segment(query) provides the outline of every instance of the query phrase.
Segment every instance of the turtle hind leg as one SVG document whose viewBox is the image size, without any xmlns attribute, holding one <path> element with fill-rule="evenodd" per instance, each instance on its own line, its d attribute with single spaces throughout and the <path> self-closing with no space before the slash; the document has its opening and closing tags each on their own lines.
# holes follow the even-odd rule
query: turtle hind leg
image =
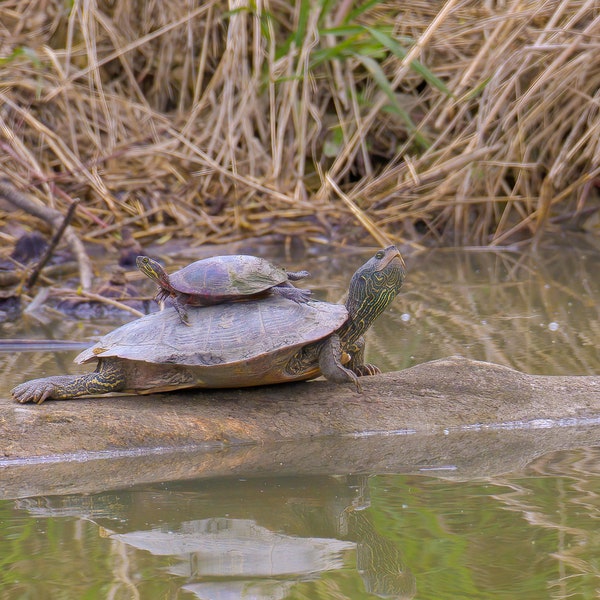
<svg viewBox="0 0 600 600">
<path fill-rule="evenodd" d="M 286 282 L 272 288 L 273 293 L 281 297 L 286 298 L 300 304 L 308 302 L 312 296 L 312 292 L 308 290 L 297 288 L 288 282 Z"/>
<path fill-rule="evenodd" d="M 341 361 L 342 353 L 340 338 L 337 334 L 332 334 L 324 343 L 319 354 L 319 365 L 321 372 L 327 380 L 337 383 L 353 383 L 359 393 L 363 391 L 358 378 L 360 376 L 352 370 L 344 366 Z"/>
<path fill-rule="evenodd" d="M 17 386 L 11 392 L 13 399 L 20 403 L 32 402 L 40 404 L 49 399 L 63 400 L 86 395 L 94 395 L 123 390 L 125 386 L 124 376 L 120 367 L 113 363 L 100 363 L 98 368 L 95 372 L 83 375 L 72 376 L 68 375 L 56 376 L 31 380 Z"/>
</svg>

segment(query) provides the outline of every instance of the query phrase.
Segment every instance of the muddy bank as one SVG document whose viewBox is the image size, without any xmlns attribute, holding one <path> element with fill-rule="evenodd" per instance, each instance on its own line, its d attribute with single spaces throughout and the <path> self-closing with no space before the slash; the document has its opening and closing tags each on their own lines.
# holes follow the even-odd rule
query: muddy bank
<svg viewBox="0 0 600 600">
<path fill-rule="evenodd" d="M 364 394 L 358 395 L 351 386 L 337 386 L 324 381 L 251 389 L 95 398 L 46 403 L 40 406 L 20 405 L 2 398 L 0 423 L 3 457 L 0 461 L 0 498 L 12 498 L 39 495 L 92 492 L 149 482 L 202 477 L 393 472 L 410 472 L 464 479 L 491 476 L 521 468 L 539 456 L 562 449 L 600 445 L 600 376 L 558 377 L 531 376 L 496 365 L 454 357 L 363 380 Z"/>
</svg>

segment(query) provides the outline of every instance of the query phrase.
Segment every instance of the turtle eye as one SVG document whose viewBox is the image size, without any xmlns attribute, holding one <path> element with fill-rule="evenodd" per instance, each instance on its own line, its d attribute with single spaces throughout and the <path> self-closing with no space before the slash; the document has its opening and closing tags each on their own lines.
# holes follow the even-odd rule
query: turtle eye
<svg viewBox="0 0 600 600">
<path fill-rule="evenodd" d="M 384 258 L 385 254 L 385 253 L 382 249 L 375 254 L 375 258 L 379 260 Z"/>
</svg>

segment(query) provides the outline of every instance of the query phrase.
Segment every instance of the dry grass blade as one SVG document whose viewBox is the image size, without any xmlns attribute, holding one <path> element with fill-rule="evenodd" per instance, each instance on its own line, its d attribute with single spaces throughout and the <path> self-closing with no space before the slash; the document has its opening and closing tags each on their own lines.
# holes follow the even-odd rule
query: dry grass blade
<svg viewBox="0 0 600 600">
<path fill-rule="evenodd" d="M 368 215 L 357 206 L 339 187 L 328 174 L 326 177 L 327 182 L 336 193 L 344 202 L 357 219 L 376 241 L 381 246 L 387 246 L 391 244 L 390 238 L 370 219 Z"/>
<path fill-rule="evenodd" d="M 358 4 L 267 1 L 256 3 L 193 0 L 168 6 L 159 1 L 116 3 L 97 0 L 66 6 L 59 0 L 35 4 L 11 0 L 0 4 L 0 104 L 0 174 L 64 214 L 69 198 L 82 198 L 74 224 L 106 242 L 125 222 L 147 237 L 193 236 L 197 243 L 221 243 L 268 232 L 287 236 L 318 228 L 321 240 L 339 230 L 351 244 L 365 236 L 405 238 L 413 242 L 496 244 L 541 234 L 569 221 L 556 216 L 585 214 L 598 203 L 594 172 L 600 162 L 600 21 L 595 0 L 513 0 L 499 4 L 461 0 L 417 1 L 400 7 L 382 0 Z M 341 229 L 351 214 L 359 218 L 362 228 Z M 340 191 L 330 199 L 332 181 Z"/>
</svg>

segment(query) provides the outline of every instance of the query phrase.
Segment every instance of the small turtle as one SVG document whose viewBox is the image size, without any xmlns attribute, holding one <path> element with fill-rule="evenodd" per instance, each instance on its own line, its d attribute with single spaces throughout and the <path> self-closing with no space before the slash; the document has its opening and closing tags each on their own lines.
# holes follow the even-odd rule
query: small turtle
<svg viewBox="0 0 600 600">
<path fill-rule="evenodd" d="M 273 293 L 300 303 L 307 302 L 311 295 L 310 291 L 296 288 L 290 283 L 310 276 L 307 271 L 289 272 L 272 264 L 265 259 L 248 255 L 229 255 L 209 258 L 197 261 L 169 275 L 158 262 L 146 256 L 138 256 L 136 261 L 138 269 L 159 285 L 159 290 L 156 296 L 156 301 L 163 301 L 170 298 L 183 323 L 188 324 L 186 305 L 195 306 L 207 306 L 232 301 L 253 299 Z"/>
<path fill-rule="evenodd" d="M 182 325 L 176 311 L 171 308 L 142 317 L 109 333 L 75 359 L 79 363 L 98 360 L 96 372 L 82 375 L 54 376 L 25 382 L 12 390 L 13 399 L 21 403 L 32 402 L 41 403 L 48 398 L 61 399 L 112 392 L 130 391 L 148 393 L 187 388 L 221 388 L 242 387 L 311 379 L 321 375 L 336 383 L 353 382 L 360 392 L 358 377 L 381 372 L 375 366 L 364 363 L 364 333 L 398 294 L 405 276 L 404 262 L 395 245 L 379 251 L 353 275 L 345 305 L 316 301 L 296 304 L 274 294 L 262 299 L 214 305 L 189 311 L 190 327 Z"/>
</svg>

